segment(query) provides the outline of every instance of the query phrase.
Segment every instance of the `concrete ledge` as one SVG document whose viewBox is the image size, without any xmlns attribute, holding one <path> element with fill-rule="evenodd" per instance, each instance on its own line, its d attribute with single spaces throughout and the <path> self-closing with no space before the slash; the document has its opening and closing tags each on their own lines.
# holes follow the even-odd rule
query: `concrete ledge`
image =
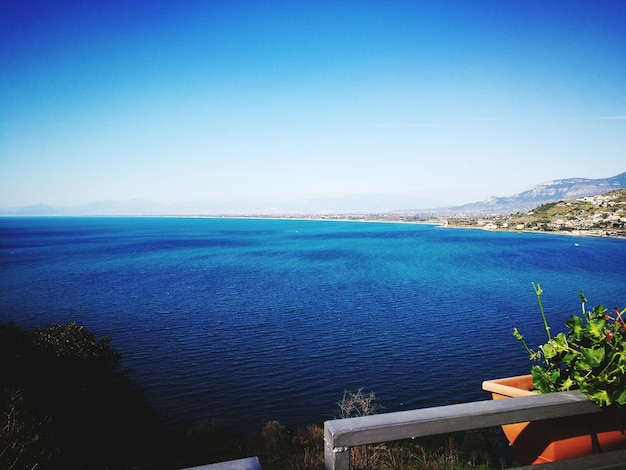
<svg viewBox="0 0 626 470">
<path fill-rule="evenodd" d="M 378 443 L 410 438 L 496 426 L 512 423 L 601 412 L 600 408 L 579 391 L 568 391 L 543 394 L 536 394 L 512 399 L 480 401 L 359 417 L 325 421 L 325 442 L 333 449 Z"/>
<path fill-rule="evenodd" d="M 510 399 L 481 401 L 351 418 L 326 421 L 324 425 L 324 457 L 326 470 L 349 470 L 351 447 L 445 433 L 484 428 L 506 424 L 570 416 L 600 413 L 602 409 L 577 390 L 572 391 L 537 394 Z"/>
<path fill-rule="evenodd" d="M 260 463 L 257 457 L 252 457 L 248 458 L 222 462 L 213 464 L 201 465 L 203 466 L 190 467 L 182 470 L 262 470 Z"/>
</svg>

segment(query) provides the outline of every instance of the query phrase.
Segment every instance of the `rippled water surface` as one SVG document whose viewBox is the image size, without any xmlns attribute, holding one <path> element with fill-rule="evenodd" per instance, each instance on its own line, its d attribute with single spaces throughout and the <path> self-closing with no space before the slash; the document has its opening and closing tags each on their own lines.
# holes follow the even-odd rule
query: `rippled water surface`
<svg viewBox="0 0 626 470">
<path fill-rule="evenodd" d="M 559 329 L 567 315 L 579 312 L 578 292 L 583 289 L 591 304 L 626 304 L 626 241 L 539 234 L 499 233 L 404 224 L 248 219 L 136 218 L 0 218 L 0 320 L 25 327 L 77 321 L 99 336 L 110 336 L 133 375 L 168 422 L 187 426 L 209 418 L 235 428 L 254 428 L 273 418 L 291 426 L 331 419 L 345 390 L 372 389 L 387 411 L 489 398 L 479 387 L 483 379 L 527 372 L 529 365 L 522 347 L 510 334 L 516 325 L 534 345 L 545 339 L 531 282 L 542 282 L 546 309 L 554 330 Z"/>
</svg>

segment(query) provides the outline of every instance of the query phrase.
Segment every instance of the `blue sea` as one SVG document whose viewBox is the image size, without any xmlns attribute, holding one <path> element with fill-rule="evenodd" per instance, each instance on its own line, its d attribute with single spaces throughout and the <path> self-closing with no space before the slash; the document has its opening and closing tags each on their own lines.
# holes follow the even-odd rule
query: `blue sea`
<svg viewBox="0 0 626 470">
<path fill-rule="evenodd" d="M 534 346 L 544 341 L 545 335 L 531 282 L 540 282 L 545 292 L 543 299 L 553 331 L 558 331 L 569 315 L 581 311 L 577 293 L 583 289 L 591 306 L 602 303 L 611 308 L 626 305 L 626 241 L 547 234 L 499 233 L 416 224 L 291 220 L 187 218 L 0 218 L 0 323 L 12 321 L 23 328 L 76 321 L 100 337 L 111 337 L 123 360 L 167 423 L 189 427 L 208 420 L 239 430 L 256 429 L 271 419 L 292 427 L 333 418 L 344 391 L 373 391 L 386 412 L 490 398 L 481 389 L 482 380 L 529 372 L 529 363 L 521 344 L 510 334 L 516 325 Z"/>
</svg>

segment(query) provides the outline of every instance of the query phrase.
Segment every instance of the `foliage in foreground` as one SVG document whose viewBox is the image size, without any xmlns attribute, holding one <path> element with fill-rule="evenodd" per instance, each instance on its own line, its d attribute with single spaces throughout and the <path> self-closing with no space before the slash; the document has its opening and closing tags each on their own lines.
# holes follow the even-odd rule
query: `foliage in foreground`
<svg viewBox="0 0 626 470">
<path fill-rule="evenodd" d="M 74 322 L 63 326 L 52 325 L 48 328 L 24 331 L 12 324 L 0 326 L 0 355 L 3 359 L 0 377 L 0 402 L 2 417 L 0 466 L 6 468 L 123 468 L 135 465 L 158 456 L 154 454 L 161 427 L 156 413 L 145 399 L 142 390 L 120 367 L 121 356 L 110 346 L 108 339 L 99 339 Z"/>
<path fill-rule="evenodd" d="M 599 305 L 588 312 L 585 307 L 587 300 L 582 292 L 578 295 L 582 305 L 581 316 L 573 315 L 566 321 L 567 331 L 553 336 L 547 321 L 541 300 L 542 290 L 540 284 L 533 284 L 548 341 L 535 351 L 528 347 L 522 335 L 515 328 L 513 335 L 522 342 L 534 364 L 531 368 L 534 387 L 542 393 L 579 389 L 600 406 L 626 405 L 626 324 L 623 317 L 626 313 L 626 308 L 621 311 L 616 306 L 611 315 L 606 307 Z"/>
<path fill-rule="evenodd" d="M 264 470 L 299 470 L 323 468 L 323 428 L 321 424 L 290 430 L 277 421 L 270 421 L 261 430 L 244 434 L 231 432 L 209 421 L 189 430 L 165 429 L 139 387 L 120 366 L 121 356 L 110 345 L 110 339 L 99 339 L 74 323 L 24 331 L 12 324 L 0 326 L 0 469 L 177 469 L 258 455 Z M 352 448 L 353 469 L 425 469 L 442 470 L 476 468 L 499 461 L 493 454 L 495 446 L 492 430 L 477 430 L 465 434 L 441 436 Z M 339 404 L 338 417 L 349 417 L 377 413 L 380 409 L 374 393 L 346 392 Z"/>
<path fill-rule="evenodd" d="M 231 434 L 209 423 L 187 432 L 185 436 L 185 466 L 198 465 L 257 455 L 264 470 L 319 470 L 324 468 L 323 428 L 321 424 L 290 430 L 277 421 L 270 421 L 259 431 L 244 435 Z M 356 470 L 394 469 L 399 470 L 449 470 L 502 468 L 501 456 L 496 454 L 497 445 L 495 429 L 482 429 L 461 433 L 444 435 L 355 447 L 351 449 L 351 469 Z M 345 397 L 351 400 L 355 394 L 355 400 L 367 399 L 372 395 L 366 395 L 360 390 L 354 394 L 348 392 Z"/>
</svg>

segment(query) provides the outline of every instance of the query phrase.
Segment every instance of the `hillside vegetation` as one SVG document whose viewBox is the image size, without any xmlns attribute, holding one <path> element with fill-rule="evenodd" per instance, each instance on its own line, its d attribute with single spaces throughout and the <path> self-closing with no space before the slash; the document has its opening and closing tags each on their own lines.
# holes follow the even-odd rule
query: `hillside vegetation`
<svg viewBox="0 0 626 470">
<path fill-rule="evenodd" d="M 464 227 L 478 227 L 491 230 L 560 232 L 571 232 L 575 234 L 609 237 L 626 237 L 626 188 L 595 196 L 591 196 L 545 204 L 527 212 L 518 212 L 510 215 L 476 219 L 450 219 L 446 221 L 446 225 Z"/>
</svg>

